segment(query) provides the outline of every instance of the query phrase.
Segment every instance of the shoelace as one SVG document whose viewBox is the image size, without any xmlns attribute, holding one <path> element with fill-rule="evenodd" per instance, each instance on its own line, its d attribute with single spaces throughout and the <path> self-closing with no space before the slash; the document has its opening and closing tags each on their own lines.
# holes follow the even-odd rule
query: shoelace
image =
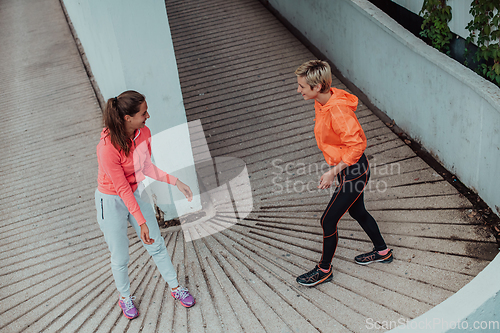
<svg viewBox="0 0 500 333">
<path fill-rule="evenodd" d="M 305 276 L 307 278 L 309 278 L 313 276 L 318 273 L 319 269 L 320 268 L 316 267 L 314 269 L 306 273 Z"/>
<path fill-rule="evenodd" d="M 135 300 L 135 296 L 129 296 L 129 297 L 123 300 L 122 300 L 126 309 L 127 310 L 129 310 L 136 306 L 133 304 L 133 300 Z"/>
<path fill-rule="evenodd" d="M 183 299 L 187 297 L 188 295 L 188 290 L 186 288 L 182 287 L 177 287 L 179 288 L 174 291 L 177 297 L 177 299 Z"/>
</svg>

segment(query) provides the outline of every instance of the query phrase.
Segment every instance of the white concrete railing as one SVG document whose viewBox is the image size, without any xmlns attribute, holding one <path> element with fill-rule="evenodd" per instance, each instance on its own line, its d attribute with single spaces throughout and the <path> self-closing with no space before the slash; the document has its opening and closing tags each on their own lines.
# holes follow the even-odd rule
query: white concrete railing
<svg viewBox="0 0 500 333">
<path fill-rule="evenodd" d="M 429 311 L 415 319 L 400 326 L 390 331 L 391 333 L 416 332 L 424 332 L 435 333 L 472 331 L 481 332 L 500 332 L 500 290 L 498 280 L 498 276 L 500 272 L 500 253 L 493 261 L 470 282 L 455 294 Z"/>
<path fill-rule="evenodd" d="M 397 123 L 405 132 L 418 141 L 467 186 L 475 190 L 496 214 L 500 214 L 500 177 L 496 177 L 500 163 L 500 89 L 465 67 L 429 46 L 403 28 L 383 12 L 366 0 L 267 0 L 271 6 L 335 64 L 342 74 L 366 94 L 369 99 Z"/>
</svg>

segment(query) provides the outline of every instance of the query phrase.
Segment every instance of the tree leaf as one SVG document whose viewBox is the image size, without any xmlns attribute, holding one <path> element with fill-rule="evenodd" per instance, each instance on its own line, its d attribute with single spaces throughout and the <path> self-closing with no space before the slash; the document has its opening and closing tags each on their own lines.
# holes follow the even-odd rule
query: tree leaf
<svg viewBox="0 0 500 333">
<path fill-rule="evenodd" d="M 500 75 L 500 63 L 495 63 L 492 68 L 497 75 Z"/>
</svg>

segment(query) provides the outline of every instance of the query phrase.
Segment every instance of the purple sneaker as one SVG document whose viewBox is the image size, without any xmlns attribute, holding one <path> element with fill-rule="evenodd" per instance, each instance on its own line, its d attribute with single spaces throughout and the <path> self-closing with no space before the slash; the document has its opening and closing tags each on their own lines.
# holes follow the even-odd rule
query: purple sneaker
<svg viewBox="0 0 500 333">
<path fill-rule="evenodd" d="M 136 297 L 129 296 L 129 297 L 124 299 L 120 298 L 119 303 L 119 305 L 122 310 L 125 317 L 129 319 L 133 319 L 137 317 L 138 317 L 139 313 L 133 301 Z"/>
<path fill-rule="evenodd" d="M 171 292 L 172 297 L 177 300 L 179 300 L 182 305 L 187 308 L 192 307 L 196 303 L 194 298 L 190 293 L 187 288 L 186 288 L 179 286 L 176 290 Z"/>
</svg>

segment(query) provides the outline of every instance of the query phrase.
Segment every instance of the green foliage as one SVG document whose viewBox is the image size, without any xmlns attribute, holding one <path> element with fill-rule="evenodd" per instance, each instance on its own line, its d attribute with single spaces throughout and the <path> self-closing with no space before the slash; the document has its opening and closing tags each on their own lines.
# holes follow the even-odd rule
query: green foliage
<svg viewBox="0 0 500 333">
<path fill-rule="evenodd" d="M 420 12 L 423 16 L 424 21 L 421 27 L 422 31 L 420 33 L 421 37 L 426 37 L 430 39 L 432 46 L 439 50 L 439 51 L 449 53 L 449 48 L 451 40 L 453 36 L 447 23 L 452 19 L 451 7 L 447 5 L 446 0 L 424 0 L 422 8 Z"/>
<path fill-rule="evenodd" d="M 479 47 L 475 56 L 477 62 L 484 60 L 477 69 L 478 73 L 496 84 L 500 86 L 500 0 L 474 0 L 471 4 L 471 8 L 469 12 L 473 15 L 474 19 L 465 27 L 471 32 L 466 41 L 474 43 Z"/>
</svg>

